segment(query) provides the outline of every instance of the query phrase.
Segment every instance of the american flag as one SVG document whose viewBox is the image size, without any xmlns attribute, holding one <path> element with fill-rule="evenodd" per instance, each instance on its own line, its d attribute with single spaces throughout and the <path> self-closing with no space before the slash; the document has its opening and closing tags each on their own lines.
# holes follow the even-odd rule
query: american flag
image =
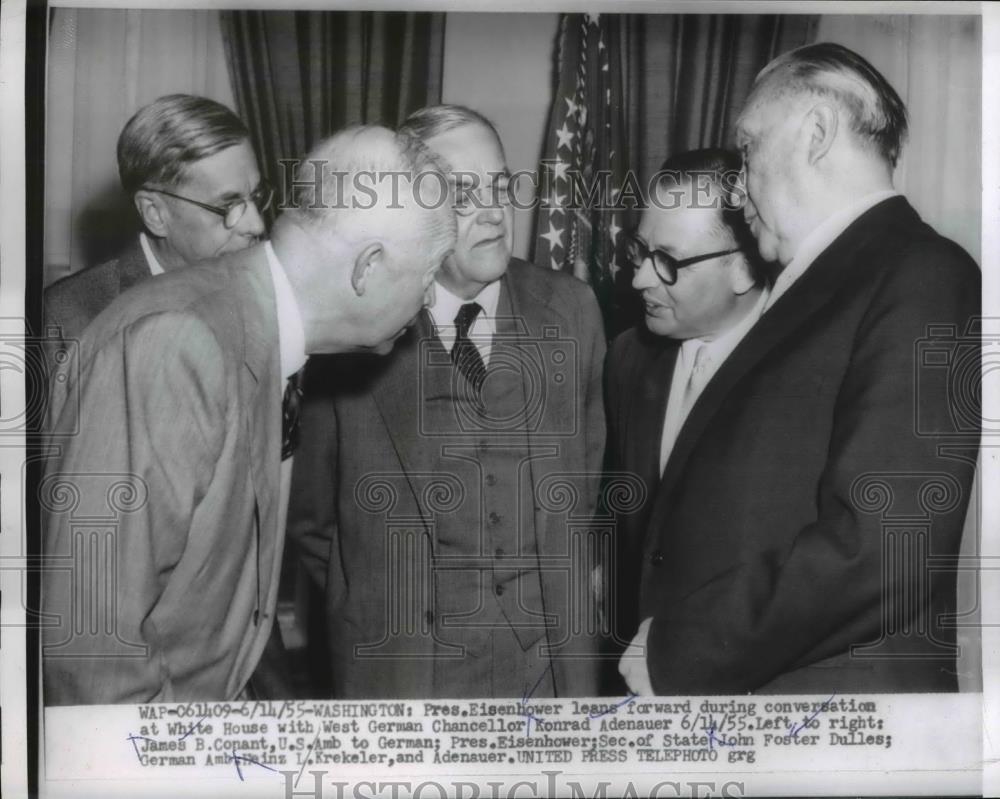
<svg viewBox="0 0 1000 799">
<path fill-rule="evenodd" d="M 591 284 L 607 314 L 610 309 L 614 280 L 623 250 L 621 233 L 626 212 L 615 204 L 626 204 L 622 193 L 627 165 L 625 135 L 619 21 L 618 15 L 564 14 L 560 22 L 558 85 L 551 112 L 545 150 L 542 160 L 534 260 L 538 265 L 569 272 Z"/>
</svg>

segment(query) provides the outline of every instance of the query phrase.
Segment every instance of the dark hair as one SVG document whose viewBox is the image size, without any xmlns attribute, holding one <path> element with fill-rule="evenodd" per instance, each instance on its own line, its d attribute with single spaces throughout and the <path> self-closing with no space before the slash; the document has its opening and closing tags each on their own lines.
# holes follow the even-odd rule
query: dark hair
<svg viewBox="0 0 1000 799">
<path fill-rule="evenodd" d="M 144 185 L 151 184 L 167 187 L 176 185 L 181 179 L 187 166 L 249 139 L 249 132 L 241 120 L 226 106 L 204 97 L 182 94 L 174 94 L 161 97 L 137 111 L 126 124 L 118 138 L 117 153 L 120 180 L 126 192 L 131 196 Z"/>
<path fill-rule="evenodd" d="M 479 125 L 490 131 L 495 139 L 505 160 L 504 148 L 498 131 L 494 123 L 481 113 L 465 106 L 453 104 L 440 104 L 419 109 L 408 116 L 400 128 L 400 132 L 413 136 L 424 141 L 451 130 L 467 125 Z"/>
<path fill-rule="evenodd" d="M 851 130 L 885 159 L 891 166 L 895 167 L 907 136 L 908 124 L 905 104 L 883 75 L 861 56 L 841 45 L 826 42 L 804 46 L 778 56 L 757 75 L 751 95 L 779 96 L 785 93 L 809 93 L 831 98 L 847 112 Z"/>
<path fill-rule="evenodd" d="M 743 213 L 744 196 L 738 186 L 742 163 L 739 153 L 721 148 L 705 148 L 673 154 L 665 160 L 651 182 L 649 190 L 656 192 L 690 186 L 705 187 L 712 193 L 712 202 L 716 203 L 719 211 L 718 229 L 729 237 L 734 247 L 739 247 L 746 258 L 752 275 L 758 283 L 763 281 L 765 273 L 755 240 L 745 220 Z"/>
</svg>

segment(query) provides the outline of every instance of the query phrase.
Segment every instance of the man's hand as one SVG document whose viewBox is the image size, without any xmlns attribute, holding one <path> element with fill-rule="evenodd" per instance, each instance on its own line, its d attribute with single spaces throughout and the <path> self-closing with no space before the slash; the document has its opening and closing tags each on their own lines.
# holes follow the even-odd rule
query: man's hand
<svg viewBox="0 0 1000 799">
<path fill-rule="evenodd" d="M 646 643 L 652 619 L 651 617 L 646 619 L 641 623 L 635 636 L 621 657 L 618 668 L 628 687 L 635 695 L 654 695 L 649 675 L 646 658 Z"/>
</svg>

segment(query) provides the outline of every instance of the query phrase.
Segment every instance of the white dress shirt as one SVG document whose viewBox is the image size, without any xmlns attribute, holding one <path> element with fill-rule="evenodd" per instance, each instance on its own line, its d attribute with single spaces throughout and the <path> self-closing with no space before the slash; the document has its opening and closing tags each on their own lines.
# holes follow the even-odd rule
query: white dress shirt
<svg viewBox="0 0 1000 799">
<path fill-rule="evenodd" d="M 145 233 L 141 232 L 139 236 L 141 247 L 150 269 L 152 276 L 163 274 L 165 270 L 156 258 L 151 246 Z"/>
<path fill-rule="evenodd" d="M 822 252 L 828 248 L 857 218 L 880 202 L 899 194 L 896 190 L 883 190 L 866 195 L 853 204 L 834 213 L 809 233 L 801 243 L 793 258 L 777 277 L 771 291 L 769 300 L 764 310 L 770 308 L 777 300 L 808 268 Z"/>
<path fill-rule="evenodd" d="M 685 340 L 678 349 L 664 420 L 660 451 L 660 474 L 664 471 L 667 461 L 688 413 L 700 394 L 711 378 L 761 316 L 769 298 L 769 290 L 765 287 L 752 308 L 738 323 L 713 339 L 707 340 L 696 338 Z"/>
<path fill-rule="evenodd" d="M 264 245 L 274 289 L 276 303 L 279 345 L 279 359 L 281 375 L 286 380 L 300 370 L 305 364 L 306 360 L 304 328 L 299 307 L 287 275 L 270 242 L 266 242 Z M 280 470 L 278 504 L 278 526 L 279 540 L 283 540 L 289 499 L 293 455 L 280 463 Z M 282 397 L 285 389 L 284 379 L 281 384 Z"/>
<path fill-rule="evenodd" d="M 496 327 L 496 316 L 500 291 L 500 281 L 497 280 L 485 286 L 477 296 L 469 300 L 464 300 L 446 289 L 438 282 L 435 286 L 435 301 L 428 309 L 436 332 L 446 350 L 450 353 L 454 345 L 457 334 L 455 319 L 462 305 L 471 302 L 477 302 L 482 309 L 475 319 L 469 331 L 469 338 L 476 346 L 483 360 L 484 365 L 488 366 Z"/>
</svg>

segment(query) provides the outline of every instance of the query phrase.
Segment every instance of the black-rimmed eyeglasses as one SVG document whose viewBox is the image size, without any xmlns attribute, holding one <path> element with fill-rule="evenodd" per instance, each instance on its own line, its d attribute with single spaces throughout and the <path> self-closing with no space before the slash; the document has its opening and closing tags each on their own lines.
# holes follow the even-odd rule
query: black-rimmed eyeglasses
<svg viewBox="0 0 1000 799">
<path fill-rule="evenodd" d="M 682 259 L 677 259 L 662 250 L 650 248 L 633 234 L 627 238 L 627 256 L 634 267 L 639 270 L 647 259 L 652 259 L 654 270 L 661 281 L 667 285 L 672 285 L 676 282 L 679 269 L 714 258 L 738 252 L 739 248 L 730 249 L 703 254 Z"/>
<path fill-rule="evenodd" d="M 144 186 L 143 190 L 152 191 L 187 202 L 222 217 L 225 229 L 232 229 L 240 222 L 247 210 L 248 203 L 252 202 L 259 212 L 263 212 L 270 206 L 274 196 L 274 188 L 265 181 L 261 181 L 248 197 L 238 199 L 225 206 L 215 206 L 156 187 Z"/>
</svg>

